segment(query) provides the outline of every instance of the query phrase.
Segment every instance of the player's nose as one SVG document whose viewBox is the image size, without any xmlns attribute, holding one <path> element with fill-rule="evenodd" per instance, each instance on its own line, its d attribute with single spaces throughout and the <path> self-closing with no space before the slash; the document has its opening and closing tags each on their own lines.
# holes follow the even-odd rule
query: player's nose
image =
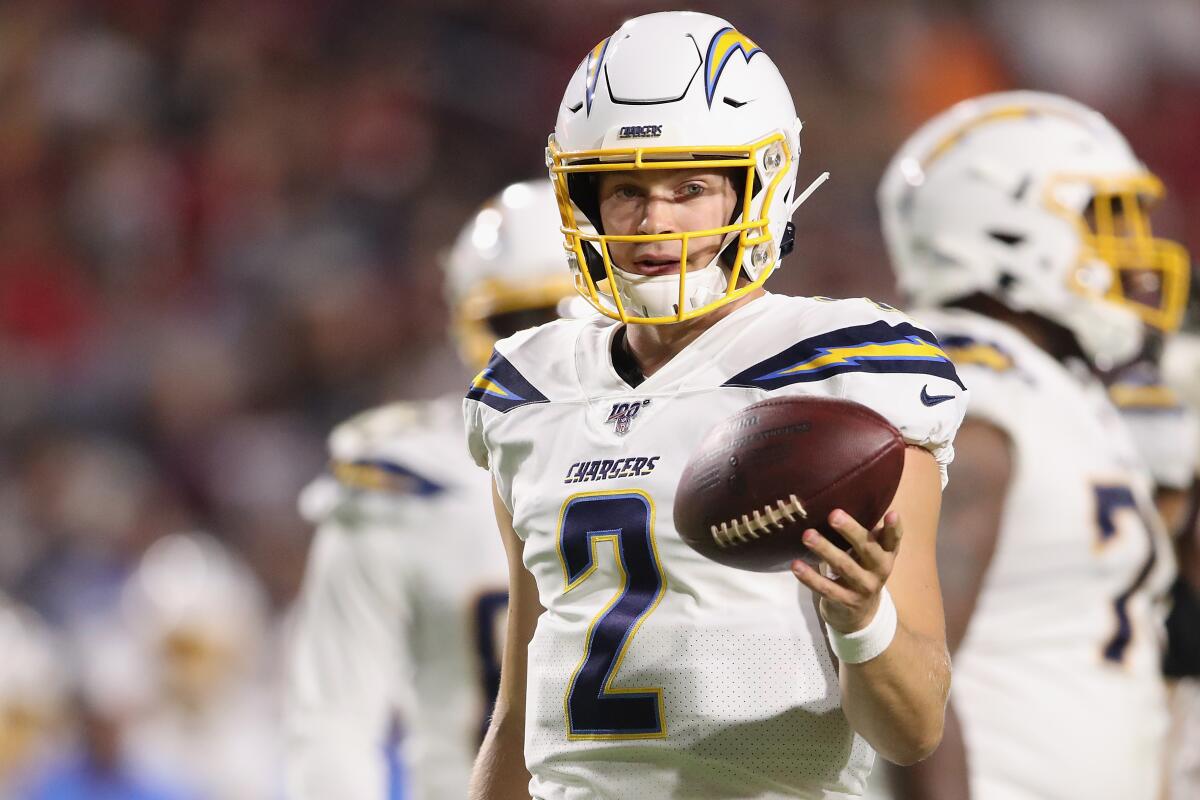
<svg viewBox="0 0 1200 800">
<path fill-rule="evenodd" d="M 676 233 L 676 227 L 674 203 L 668 198 L 650 196 L 646 200 L 642 217 L 637 233 L 643 235 Z"/>
</svg>

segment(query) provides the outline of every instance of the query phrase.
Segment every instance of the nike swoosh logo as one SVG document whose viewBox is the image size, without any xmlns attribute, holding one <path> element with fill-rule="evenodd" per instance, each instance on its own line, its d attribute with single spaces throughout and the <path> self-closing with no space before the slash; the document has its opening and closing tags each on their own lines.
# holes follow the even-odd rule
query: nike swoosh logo
<svg viewBox="0 0 1200 800">
<path fill-rule="evenodd" d="M 925 405 L 931 407 L 955 399 L 956 395 L 930 395 L 927 390 L 927 385 L 922 387 L 920 395 L 921 402 Z"/>
</svg>

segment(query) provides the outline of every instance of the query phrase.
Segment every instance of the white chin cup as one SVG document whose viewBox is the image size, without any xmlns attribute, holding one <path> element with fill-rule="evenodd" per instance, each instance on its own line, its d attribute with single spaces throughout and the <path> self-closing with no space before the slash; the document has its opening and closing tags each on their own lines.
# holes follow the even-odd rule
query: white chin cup
<svg viewBox="0 0 1200 800">
<path fill-rule="evenodd" d="M 617 291 L 627 314 L 646 317 L 674 316 L 678 313 L 680 274 L 644 276 L 628 272 L 614 265 L 613 275 Z M 699 308 L 722 297 L 728 289 L 728 276 L 715 260 L 706 267 L 698 270 L 688 270 L 684 296 L 685 312 Z"/>
</svg>

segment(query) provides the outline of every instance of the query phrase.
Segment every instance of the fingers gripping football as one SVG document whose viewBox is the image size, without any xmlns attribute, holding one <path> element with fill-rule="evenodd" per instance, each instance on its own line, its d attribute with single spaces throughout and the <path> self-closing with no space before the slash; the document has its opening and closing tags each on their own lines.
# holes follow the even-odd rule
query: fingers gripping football
<svg viewBox="0 0 1200 800">
<path fill-rule="evenodd" d="M 826 624 L 840 633 L 847 634 L 864 628 L 873 618 L 879 606 L 881 593 L 892 571 L 902 536 L 902 526 L 897 512 L 889 511 L 874 531 L 869 531 L 839 508 L 829 514 L 829 523 L 851 546 L 849 551 L 843 551 L 812 528 L 803 533 L 803 542 L 818 556 L 832 574 L 828 575 L 798 559 L 791 563 L 792 571 L 799 581 L 820 597 L 819 611 Z"/>
</svg>

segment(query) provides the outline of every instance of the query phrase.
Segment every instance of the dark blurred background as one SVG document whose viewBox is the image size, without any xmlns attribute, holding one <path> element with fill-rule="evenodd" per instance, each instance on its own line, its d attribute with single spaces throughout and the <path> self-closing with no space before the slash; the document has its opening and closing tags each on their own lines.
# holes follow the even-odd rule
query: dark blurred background
<svg viewBox="0 0 1200 800">
<path fill-rule="evenodd" d="M 467 378 L 448 343 L 437 258 L 476 205 L 507 183 L 543 174 L 543 150 L 565 82 L 586 51 L 629 16 L 670 6 L 615 0 L 441 0 L 437 3 L 304 1 L 8 0 L 0 5 L 0 590 L 37 610 L 65 655 L 66 687 L 92 686 L 88 638 L 118 611 L 130 572 L 151 544 L 170 532 L 205 530 L 248 563 L 272 619 L 281 619 L 298 586 L 310 531 L 294 510 L 297 491 L 324 467 L 324 435 L 337 420 L 377 403 L 458 390 Z M 1097 107 L 1112 119 L 1169 189 L 1157 229 L 1200 251 L 1200 4 L 1193 0 L 979 0 L 975 2 L 742 0 L 690 5 L 728 18 L 769 53 L 788 80 L 803 122 L 801 184 L 827 169 L 833 177 L 797 214 L 798 249 L 770 284 L 773 291 L 895 299 L 879 233 L 873 191 L 892 150 L 925 118 L 966 96 L 1015 86 L 1062 92 Z M 261 681 L 274 681 L 269 634 Z"/>
</svg>

